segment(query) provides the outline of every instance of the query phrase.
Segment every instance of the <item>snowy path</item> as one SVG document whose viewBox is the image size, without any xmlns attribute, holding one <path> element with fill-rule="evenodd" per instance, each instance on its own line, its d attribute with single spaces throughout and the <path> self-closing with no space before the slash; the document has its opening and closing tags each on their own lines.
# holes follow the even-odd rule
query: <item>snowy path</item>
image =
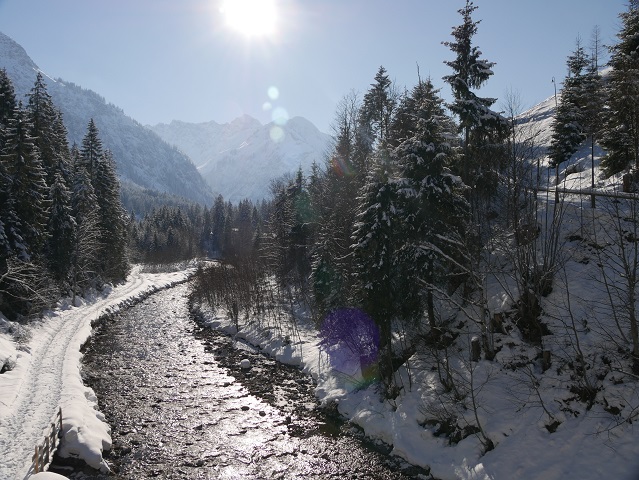
<svg viewBox="0 0 639 480">
<path fill-rule="evenodd" d="M 83 426 L 96 421 L 91 390 L 82 386 L 79 373 L 80 348 L 91 333 L 91 322 L 107 311 L 127 300 L 175 283 L 185 279 L 189 272 L 155 274 L 143 273 L 135 268 L 125 283 L 114 288 L 106 295 L 97 297 L 80 306 L 57 310 L 45 316 L 42 322 L 32 328 L 31 337 L 23 351 L 18 352 L 15 369 L 0 375 L 0 480 L 21 480 L 28 476 L 35 445 L 42 442 L 44 433 L 60 407 L 62 407 L 64 429 L 75 428 L 79 435 L 91 433 Z"/>
</svg>

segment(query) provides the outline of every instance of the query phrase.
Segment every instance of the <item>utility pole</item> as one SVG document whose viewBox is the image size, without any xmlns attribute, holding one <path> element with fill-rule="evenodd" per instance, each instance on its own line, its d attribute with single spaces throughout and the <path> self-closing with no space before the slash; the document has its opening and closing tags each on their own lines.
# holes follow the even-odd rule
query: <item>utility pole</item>
<svg viewBox="0 0 639 480">
<path fill-rule="evenodd" d="M 595 183 L 594 160 L 594 130 L 591 134 L 591 207 L 593 210 L 596 206 L 595 195 Z"/>
<path fill-rule="evenodd" d="M 559 179 L 559 163 L 557 163 L 556 167 L 556 171 L 555 194 L 555 202 L 559 204 L 559 191 L 558 189 L 560 180 Z M 554 93 L 555 105 L 556 109 L 555 112 L 555 116 L 557 113 L 558 107 L 557 92 L 557 88 L 556 83 L 554 75 L 552 78 L 552 82 L 554 86 Z"/>
</svg>

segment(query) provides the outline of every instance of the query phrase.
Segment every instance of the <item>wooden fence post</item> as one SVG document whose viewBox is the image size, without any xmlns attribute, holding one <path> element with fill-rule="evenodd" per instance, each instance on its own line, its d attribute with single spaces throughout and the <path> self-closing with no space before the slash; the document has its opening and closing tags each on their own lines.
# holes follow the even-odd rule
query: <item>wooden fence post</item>
<svg viewBox="0 0 639 480">
<path fill-rule="evenodd" d="M 55 417 L 55 421 L 50 424 L 49 432 L 45 436 L 43 444 L 35 446 L 34 454 L 32 460 L 33 473 L 41 473 L 47 465 L 53 460 L 52 455 L 53 451 L 56 450 L 63 432 L 62 427 L 62 410 L 60 406 Z"/>
<path fill-rule="evenodd" d="M 48 434 L 45 438 L 44 444 L 43 448 L 44 448 L 43 462 L 43 466 L 48 464 L 49 462 L 50 444 L 49 437 Z"/>
<path fill-rule="evenodd" d="M 35 461 L 34 471 L 35 473 L 39 473 L 39 450 L 37 445 L 35 446 L 34 463 Z"/>
</svg>

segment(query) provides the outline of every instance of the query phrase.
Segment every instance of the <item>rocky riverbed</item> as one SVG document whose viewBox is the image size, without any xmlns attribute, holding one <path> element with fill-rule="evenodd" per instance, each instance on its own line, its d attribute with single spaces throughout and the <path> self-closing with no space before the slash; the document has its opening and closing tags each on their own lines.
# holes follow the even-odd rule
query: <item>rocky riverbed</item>
<svg viewBox="0 0 639 480">
<path fill-rule="evenodd" d="M 365 438 L 358 429 L 343 421 L 332 412 L 320 409 L 313 393 L 314 386 L 310 378 L 296 368 L 280 364 L 253 347 L 201 325 L 188 310 L 188 285 L 181 285 L 157 294 L 100 325 L 86 349 L 83 364 L 83 378 L 97 393 L 100 408 L 112 428 L 113 449 L 105 456 L 113 471 L 108 476 L 85 469 L 57 464 L 54 470 L 71 478 L 120 479 L 160 478 L 169 479 L 283 479 L 306 478 L 383 479 L 430 478 L 427 473 L 388 455 L 388 449 Z M 247 360 L 251 368 L 241 368 L 242 360 Z"/>
</svg>

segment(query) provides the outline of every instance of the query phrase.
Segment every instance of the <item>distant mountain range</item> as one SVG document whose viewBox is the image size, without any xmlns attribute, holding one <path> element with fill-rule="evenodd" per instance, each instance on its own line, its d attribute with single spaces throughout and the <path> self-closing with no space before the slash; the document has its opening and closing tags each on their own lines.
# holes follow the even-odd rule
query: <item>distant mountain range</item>
<svg viewBox="0 0 639 480">
<path fill-rule="evenodd" d="M 104 146 L 113 152 L 117 165 L 118 173 L 122 181 L 140 189 L 148 189 L 180 196 L 193 201 L 209 204 L 213 198 L 213 193 L 188 157 L 177 149 L 163 141 L 154 133 L 128 116 L 119 108 L 114 105 L 106 103 L 104 98 L 90 90 L 84 89 L 72 83 L 46 76 L 47 89 L 57 107 L 62 111 L 70 142 L 80 144 L 85 134 L 90 118 L 94 119 Z M 32 89 L 39 69 L 22 47 L 6 35 L 0 33 L 0 67 L 5 69 L 14 86 L 18 100 L 25 100 L 24 96 Z"/>
<path fill-rule="evenodd" d="M 98 94 L 67 81 L 51 77 L 42 72 L 55 105 L 62 111 L 70 142 L 80 144 L 85 134 L 89 120 L 93 118 L 99 130 L 104 146 L 112 151 L 116 160 L 119 175 L 127 191 L 147 189 L 179 196 L 195 202 L 211 204 L 215 195 L 222 194 L 226 200 L 235 202 L 247 198 L 257 201 L 268 196 L 271 180 L 302 167 L 307 173 L 313 161 L 322 163 L 331 143 L 331 136 L 322 133 L 310 122 L 300 117 L 291 118 L 285 125 L 263 124 L 247 115 L 226 124 L 212 122 L 196 124 L 176 121 L 147 128 L 125 114 L 121 108 L 107 102 Z M 14 85 L 18 99 L 23 99 L 33 86 L 39 69 L 20 45 L 0 32 L 0 68 L 4 68 Z"/>
<path fill-rule="evenodd" d="M 193 123 L 174 121 L 169 124 L 160 124 L 149 127 L 167 142 L 175 145 L 191 158 L 204 178 L 214 191 L 222 194 L 224 198 L 235 203 L 244 198 L 258 201 L 269 196 L 270 181 L 287 173 L 295 173 L 299 168 L 308 173 L 313 162 L 323 165 L 325 157 L 332 145 L 332 137 L 319 131 L 312 123 L 301 117 L 294 117 L 282 125 L 271 123 L 264 125 L 252 117 L 245 115 L 225 124 L 219 124 L 215 122 Z"/>
</svg>

